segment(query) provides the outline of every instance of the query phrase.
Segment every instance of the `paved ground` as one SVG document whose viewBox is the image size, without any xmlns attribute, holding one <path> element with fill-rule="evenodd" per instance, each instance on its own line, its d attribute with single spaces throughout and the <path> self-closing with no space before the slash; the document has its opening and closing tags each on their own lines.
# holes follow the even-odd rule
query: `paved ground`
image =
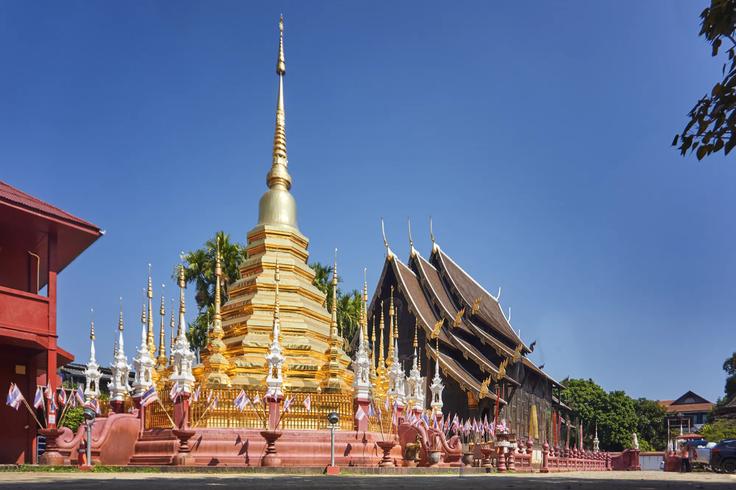
<svg viewBox="0 0 736 490">
<path fill-rule="evenodd" d="M 431 476 L 343 476 L 337 477 L 218 474 L 207 474 L 113 473 L 105 474 L 53 473 L 10 473 L 0 473 L 0 490 L 13 489 L 93 489 L 97 490 L 134 489 L 179 490 L 185 488 L 245 488 L 249 490 L 289 488 L 303 490 L 314 488 L 373 489 L 377 487 L 421 490 L 458 488 L 465 489 L 500 489 L 504 488 L 529 489 L 559 488 L 564 489 L 630 489 L 645 490 L 668 489 L 736 489 L 736 475 L 721 475 L 710 473 L 698 473 L 684 474 L 654 472 L 586 473 L 542 475 L 476 475 L 459 477 L 455 475 Z"/>
</svg>

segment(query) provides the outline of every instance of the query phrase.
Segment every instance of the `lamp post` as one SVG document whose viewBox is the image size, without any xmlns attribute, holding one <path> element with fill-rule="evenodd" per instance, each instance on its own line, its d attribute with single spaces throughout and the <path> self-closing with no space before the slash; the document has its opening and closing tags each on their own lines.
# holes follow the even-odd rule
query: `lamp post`
<svg viewBox="0 0 736 490">
<path fill-rule="evenodd" d="M 81 469 L 86 470 L 91 470 L 92 466 L 91 449 L 91 439 L 92 425 L 96 416 L 96 412 L 95 409 L 89 406 L 84 406 L 84 413 L 86 432 L 86 460 L 85 465 L 82 466 Z"/>
<path fill-rule="evenodd" d="M 334 411 L 327 414 L 327 419 L 329 424 L 330 434 L 330 463 L 325 471 L 327 475 L 336 475 L 340 474 L 340 468 L 335 465 L 335 431 L 337 428 L 339 421 L 339 415 Z"/>
</svg>

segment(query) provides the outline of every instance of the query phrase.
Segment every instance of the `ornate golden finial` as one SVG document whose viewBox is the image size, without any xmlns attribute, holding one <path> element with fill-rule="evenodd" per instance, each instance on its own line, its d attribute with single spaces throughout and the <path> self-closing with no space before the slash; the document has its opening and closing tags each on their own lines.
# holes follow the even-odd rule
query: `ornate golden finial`
<svg viewBox="0 0 736 490">
<path fill-rule="evenodd" d="M 215 328 L 221 326 L 217 323 L 221 320 L 221 283 L 222 273 L 220 249 L 220 238 L 218 235 L 217 239 L 215 263 L 215 293 L 214 314 Z"/>
<path fill-rule="evenodd" d="M 381 301 L 381 312 L 379 320 L 379 330 L 380 334 L 379 347 L 379 369 L 383 369 L 385 364 L 384 359 L 384 352 L 385 348 L 384 337 L 384 303 L 385 302 Z"/>
<path fill-rule="evenodd" d="M 95 339 L 94 317 L 94 309 L 91 309 L 90 333 L 90 337 L 89 335 L 90 340 L 94 341 Z"/>
<path fill-rule="evenodd" d="M 331 339 L 336 340 L 338 336 L 337 307 L 337 287 L 338 283 L 337 268 L 337 248 L 335 248 L 335 256 L 333 265 L 332 286 L 332 298 L 331 313 L 330 336 Z"/>
<path fill-rule="evenodd" d="M 393 357 L 394 345 L 393 340 L 395 325 L 395 319 L 394 296 L 394 287 L 395 286 L 391 285 L 390 290 L 389 313 L 388 353 L 386 362 L 388 367 L 390 367 L 393 361 Z M 395 326 L 398 328 L 398 325 Z"/>
<path fill-rule="evenodd" d="M 147 315 L 147 346 L 152 357 L 155 357 L 156 349 L 155 342 L 153 318 L 152 299 L 153 295 L 151 269 L 151 265 L 149 262 L 148 267 L 148 277 L 146 295 L 148 300 Z"/>
<path fill-rule="evenodd" d="M 160 312 L 160 324 L 159 347 L 159 352 L 158 356 L 157 363 L 161 368 L 165 367 L 167 362 L 166 354 L 165 333 L 165 297 L 162 293 L 159 314 Z M 162 284 L 162 292 L 164 289 L 166 285 Z"/>
<path fill-rule="evenodd" d="M 285 67 L 285 60 L 284 55 L 283 40 L 284 22 L 283 15 L 280 16 L 279 25 L 280 36 L 279 45 L 279 52 L 278 56 L 276 73 L 281 76 L 285 75 L 286 70 Z"/>
<path fill-rule="evenodd" d="M 413 346 L 415 350 L 418 348 L 418 328 L 419 322 L 418 324 L 418 319 L 415 319 L 415 329 L 413 342 Z"/>
</svg>

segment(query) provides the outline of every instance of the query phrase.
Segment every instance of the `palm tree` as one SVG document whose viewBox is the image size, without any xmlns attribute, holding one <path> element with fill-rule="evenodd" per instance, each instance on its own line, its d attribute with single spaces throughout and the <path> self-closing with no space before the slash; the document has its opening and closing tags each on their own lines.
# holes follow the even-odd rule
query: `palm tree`
<svg viewBox="0 0 736 490">
<path fill-rule="evenodd" d="M 215 271 L 216 250 L 219 242 L 223 280 L 222 300 L 223 304 L 227 299 L 227 288 L 229 284 L 239 278 L 239 266 L 245 257 L 244 247 L 236 242 L 231 242 L 228 234 L 223 231 L 218 231 L 213 238 L 207 241 L 202 248 L 183 254 L 185 283 L 195 285 L 195 299 L 198 309 L 198 317 L 189 324 L 188 338 L 198 358 L 200 350 L 206 346 L 209 321 L 213 313 L 214 305 Z M 178 277 L 178 267 L 174 272 L 174 278 Z"/>
</svg>

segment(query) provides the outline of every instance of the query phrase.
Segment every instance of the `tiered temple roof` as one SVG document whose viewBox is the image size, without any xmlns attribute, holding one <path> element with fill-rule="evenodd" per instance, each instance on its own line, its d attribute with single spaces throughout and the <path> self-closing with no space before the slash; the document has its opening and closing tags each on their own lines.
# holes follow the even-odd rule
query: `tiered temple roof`
<svg viewBox="0 0 736 490">
<path fill-rule="evenodd" d="M 509 367 L 502 379 L 504 385 L 511 388 L 520 386 L 529 370 L 559 388 L 558 383 L 525 356 L 531 351 L 512 327 L 501 309 L 498 299 L 487 291 L 435 243 L 427 260 L 412 246 L 409 259 L 405 265 L 387 246 L 387 255 L 369 311 L 369 316 L 380 315 L 381 300 L 385 298 L 389 287 L 395 285 L 397 297 L 405 299 L 407 312 L 415 319 L 424 335 L 424 351 L 429 358 L 435 360 L 439 357 L 442 374 L 451 378 L 464 390 L 479 396 L 483 381 L 490 376 L 497 378 L 499 374 L 499 364 L 513 356 L 516 349 L 521 352 L 521 358 L 517 369 Z M 438 336 L 439 354 L 433 342 L 428 341 L 439 322 L 443 322 L 436 332 Z M 404 329 L 401 336 L 406 341 L 409 333 Z M 491 391 L 487 396 L 495 401 L 496 395 Z M 499 402 L 505 404 L 503 397 Z M 402 348 L 404 354 L 409 351 Z"/>
</svg>

